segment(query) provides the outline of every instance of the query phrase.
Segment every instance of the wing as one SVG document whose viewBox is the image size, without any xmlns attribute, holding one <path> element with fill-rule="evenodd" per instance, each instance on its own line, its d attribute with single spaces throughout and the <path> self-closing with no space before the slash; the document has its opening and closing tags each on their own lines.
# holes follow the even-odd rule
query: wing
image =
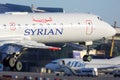
<svg viewBox="0 0 120 80">
<path fill-rule="evenodd" d="M 62 49 L 58 47 L 48 46 L 44 45 L 46 44 L 40 43 L 35 42 L 37 41 L 32 41 L 29 37 L 17 36 L 12 36 L 10 37 L 6 37 L 0 38 L 0 46 L 1 46 L 5 44 L 13 44 L 20 45 L 24 47 L 31 48 L 38 48 L 43 49 L 56 50 L 60 50 Z"/>
</svg>

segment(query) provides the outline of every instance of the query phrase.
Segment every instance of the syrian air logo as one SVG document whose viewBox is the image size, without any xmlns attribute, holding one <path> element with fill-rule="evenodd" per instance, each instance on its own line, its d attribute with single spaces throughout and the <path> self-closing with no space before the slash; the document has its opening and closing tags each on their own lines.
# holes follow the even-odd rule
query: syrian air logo
<svg viewBox="0 0 120 80">
<path fill-rule="evenodd" d="M 52 22 L 53 21 L 51 17 L 47 18 L 42 18 L 44 19 L 40 18 L 36 18 L 32 17 L 32 21 L 34 22 L 41 23 L 45 23 Z"/>
<path fill-rule="evenodd" d="M 25 29 L 24 34 L 25 36 L 34 35 L 62 35 L 64 31 L 64 29 L 62 28 L 39 28 L 37 29 Z"/>
</svg>

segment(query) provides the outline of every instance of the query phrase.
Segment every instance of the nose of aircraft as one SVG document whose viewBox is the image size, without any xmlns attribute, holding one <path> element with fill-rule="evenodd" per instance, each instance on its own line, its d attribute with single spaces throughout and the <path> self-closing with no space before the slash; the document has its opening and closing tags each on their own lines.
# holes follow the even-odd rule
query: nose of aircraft
<svg viewBox="0 0 120 80">
<path fill-rule="evenodd" d="M 114 36 L 116 33 L 115 27 L 114 29 L 111 25 L 110 28 L 111 26 L 111 36 Z"/>
<path fill-rule="evenodd" d="M 114 36 L 116 33 L 116 31 L 111 25 L 107 24 L 106 28 L 107 26 L 107 30 L 106 33 L 107 31 L 106 35 L 109 37 Z"/>
<path fill-rule="evenodd" d="M 116 31 L 113 27 L 112 31 L 113 37 L 116 33 Z"/>
</svg>

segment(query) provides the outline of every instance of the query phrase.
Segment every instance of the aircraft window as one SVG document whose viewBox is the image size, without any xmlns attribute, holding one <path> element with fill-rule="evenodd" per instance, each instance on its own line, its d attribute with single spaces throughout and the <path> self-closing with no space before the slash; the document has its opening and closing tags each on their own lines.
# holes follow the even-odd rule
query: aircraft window
<svg viewBox="0 0 120 80">
<path fill-rule="evenodd" d="M 102 21 L 102 18 L 98 17 L 97 16 L 98 20 Z"/>
<path fill-rule="evenodd" d="M 53 24 L 56 25 L 56 23 Z"/>
<path fill-rule="evenodd" d="M 6 24 L 2 25 L 5 26 L 6 26 Z"/>
<path fill-rule="evenodd" d="M 91 25 L 90 21 L 88 24 Z"/>
<path fill-rule="evenodd" d="M 28 24 L 25 24 L 25 26 L 28 26 Z"/>
<path fill-rule="evenodd" d="M 69 24 L 72 25 L 72 23 Z"/>
<path fill-rule="evenodd" d="M 60 25 L 63 25 L 63 23 L 60 23 Z"/>
<path fill-rule="evenodd" d="M 35 24 L 32 25 L 35 26 Z"/>
<path fill-rule="evenodd" d="M 49 23 L 46 25 L 51 25 Z"/>
<path fill-rule="evenodd" d="M 19 23 L 18 26 L 21 26 Z"/>
<path fill-rule="evenodd" d="M 80 25 L 80 22 L 77 23 Z"/>
<path fill-rule="evenodd" d="M 39 24 L 42 25 L 44 24 Z"/>
</svg>

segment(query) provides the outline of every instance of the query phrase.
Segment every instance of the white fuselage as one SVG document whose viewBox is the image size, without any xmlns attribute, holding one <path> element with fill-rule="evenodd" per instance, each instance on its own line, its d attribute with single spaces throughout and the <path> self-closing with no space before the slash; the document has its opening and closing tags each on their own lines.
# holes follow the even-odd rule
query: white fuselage
<svg viewBox="0 0 120 80">
<path fill-rule="evenodd" d="M 109 69 L 120 68 L 120 56 L 110 59 L 93 59 L 89 62 L 85 62 L 81 59 L 70 58 L 60 59 L 54 60 L 47 64 L 46 65 L 45 67 L 52 70 L 56 70 L 61 68 L 61 65 L 63 65 L 75 70 L 77 70 L 83 68 L 92 68 L 105 69 Z M 63 63 L 64 60 L 64 65 Z"/>
<path fill-rule="evenodd" d="M 115 30 L 108 24 L 100 19 L 98 16 L 90 14 L 73 14 L 67 13 L 69 14 L 63 13 L 41 13 L 37 14 L 13 14 L 15 15 L 7 14 L 0 14 L 0 38 L 7 37 L 15 36 L 19 36 L 27 38 L 34 41 L 43 43 L 64 42 L 75 42 L 90 41 L 97 40 L 105 37 L 109 37 L 115 34 Z"/>
<path fill-rule="evenodd" d="M 85 66 L 84 61 L 82 59 L 68 58 L 63 58 L 65 59 L 60 59 L 54 60 L 45 65 L 45 68 L 53 70 L 54 71 L 62 69 L 60 68 L 68 67 L 72 69 L 77 70 L 81 68 L 84 68 Z M 63 62 L 64 60 L 64 64 Z M 62 67 L 63 66 L 65 67 Z"/>
<path fill-rule="evenodd" d="M 113 68 L 120 68 L 120 60 L 119 62 L 120 58 L 120 57 L 115 57 L 117 58 L 109 59 L 92 59 L 92 61 L 88 62 L 84 62 L 85 64 L 85 68 L 100 68 L 100 69 L 104 68 L 102 69 L 107 68 L 105 69 L 109 68 L 107 69 L 111 68 L 115 69 Z"/>
</svg>

